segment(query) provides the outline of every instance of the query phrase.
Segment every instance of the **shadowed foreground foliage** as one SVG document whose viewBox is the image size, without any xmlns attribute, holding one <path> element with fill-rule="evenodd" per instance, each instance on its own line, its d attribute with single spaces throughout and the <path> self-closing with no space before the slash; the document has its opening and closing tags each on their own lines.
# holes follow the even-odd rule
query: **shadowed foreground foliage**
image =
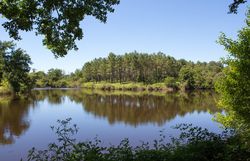
<svg viewBox="0 0 250 161">
<path fill-rule="evenodd" d="M 59 126 L 57 127 L 52 127 L 58 137 L 57 139 L 57 143 L 50 143 L 47 150 L 37 150 L 33 147 L 29 152 L 27 159 L 29 161 L 72 161 L 84 160 L 91 161 L 165 161 L 230 161 L 246 161 L 250 160 L 250 148 L 249 148 L 243 144 L 240 144 L 240 140 L 237 135 L 233 130 L 226 130 L 221 134 L 217 134 L 210 132 L 206 129 L 201 128 L 186 124 L 182 124 L 174 127 L 182 132 L 178 138 L 173 138 L 171 143 L 166 143 L 166 137 L 161 131 L 159 140 L 155 140 L 152 146 L 150 143 L 144 142 L 140 145 L 136 147 L 131 146 L 129 140 L 127 139 L 122 140 L 118 146 L 102 146 L 102 141 L 96 138 L 92 141 L 76 142 L 76 139 L 73 139 L 73 135 L 77 133 L 78 129 L 76 125 L 71 126 L 69 118 L 65 120 L 58 120 Z"/>
</svg>

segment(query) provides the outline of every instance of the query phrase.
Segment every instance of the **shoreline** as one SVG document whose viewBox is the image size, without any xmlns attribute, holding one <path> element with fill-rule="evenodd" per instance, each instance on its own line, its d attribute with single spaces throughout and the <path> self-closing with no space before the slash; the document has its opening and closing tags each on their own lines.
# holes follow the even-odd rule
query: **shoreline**
<svg viewBox="0 0 250 161">
<path fill-rule="evenodd" d="M 96 83 L 92 82 L 86 82 L 88 83 L 83 83 L 81 86 L 81 88 L 90 89 L 96 89 L 106 91 L 115 91 L 113 90 L 122 91 L 145 91 L 152 92 L 150 91 L 166 92 L 170 92 L 179 91 L 176 89 L 168 87 L 163 83 L 148 84 L 148 85 L 141 83 L 108 83 L 100 82 Z"/>
<path fill-rule="evenodd" d="M 139 83 L 115 83 L 97 82 L 98 83 L 92 82 L 86 82 L 88 83 L 83 83 L 80 88 L 91 89 L 96 89 L 106 91 L 111 91 L 115 90 L 120 91 L 139 91 L 158 92 L 172 92 L 183 91 L 187 92 L 194 91 L 200 90 L 198 91 L 214 90 L 214 88 L 204 88 L 188 89 L 184 89 L 180 87 L 166 87 L 168 86 L 164 83 L 147 84 Z"/>
<path fill-rule="evenodd" d="M 148 84 L 138 83 L 117 83 L 95 82 L 86 82 L 77 87 L 36 87 L 31 90 L 69 90 L 74 89 L 78 90 L 83 89 L 95 90 L 108 91 L 120 91 L 143 92 L 176 92 L 181 91 L 185 92 L 200 91 L 207 91 L 211 90 L 214 91 L 214 89 L 212 88 L 208 88 L 188 89 L 183 89 L 179 87 L 177 88 L 168 87 L 163 83 Z"/>
</svg>

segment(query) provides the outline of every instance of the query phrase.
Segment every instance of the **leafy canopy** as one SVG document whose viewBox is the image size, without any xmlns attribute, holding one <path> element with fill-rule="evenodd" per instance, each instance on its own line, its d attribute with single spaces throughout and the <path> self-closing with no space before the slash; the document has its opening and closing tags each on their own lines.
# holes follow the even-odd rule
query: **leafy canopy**
<svg viewBox="0 0 250 161">
<path fill-rule="evenodd" d="M 15 92 L 19 92 L 23 88 L 21 87 L 25 88 L 32 85 L 28 83 L 32 83 L 30 79 L 29 78 L 28 74 L 30 70 L 30 64 L 32 63 L 30 58 L 28 54 L 26 54 L 26 52 L 19 48 L 15 50 L 15 44 L 12 42 L 4 42 L 0 41 L 0 84 L 3 79 L 7 79 L 7 80 L 10 84 Z"/>
<path fill-rule="evenodd" d="M 83 38 L 83 31 L 80 27 L 80 22 L 87 16 L 92 16 L 104 23 L 107 21 L 107 14 L 114 11 L 113 5 L 119 4 L 119 0 L 0 0 L 0 14 L 7 20 L 3 24 L 3 26 L 8 32 L 10 36 L 16 40 L 20 40 L 21 38 L 18 31 L 30 31 L 34 30 L 37 35 L 44 35 L 43 44 L 45 45 L 53 52 L 56 57 L 62 57 L 66 55 L 68 51 L 73 49 L 77 51 L 77 47 L 75 41 Z"/>
<path fill-rule="evenodd" d="M 20 40 L 21 38 L 19 34 L 20 31 L 30 31 L 35 30 L 36 35 L 40 35 L 44 36 L 43 41 L 43 45 L 47 46 L 47 48 L 51 50 L 56 57 L 62 57 L 66 55 L 68 51 L 73 49 L 77 50 L 76 40 L 81 40 L 83 37 L 83 31 L 80 26 L 80 22 L 87 16 L 92 16 L 104 23 L 107 21 L 107 14 L 110 12 L 114 12 L 113 6 L 119 4 L 120 0 L 0 0 L 0 17 L 1 15 L 5 18 L 4 21 L 3 26 L 12 38 L 16 40 Z M 247 2 L 247 0 L 234 0 L 232 4 L 229 7 L 229 13 L 237 13 L 238 6 L 243 3 Z"/>
<path fill-rule="evenodd" d="M 229 54 L 228 58 L 224 61 L 227 66 L 224 70 L 224 77 L 218 81 L 217 86 L 218 91 L 221 93 L 221 99 L 220 104 L 225 110 L 227 114 L 226 116 L 220 116 L 219 118 L 224 124 L 228 126 L 232 126 L 237 129 L 245 131 L 250 130 L 250 71 L 250 7 L 247 14 L 246 26 L 238 32 L 238 40 L 233 40 L 222 33 L 220 37 L 218 42 L 225 47 L 225 49 Z"/>
</svg>

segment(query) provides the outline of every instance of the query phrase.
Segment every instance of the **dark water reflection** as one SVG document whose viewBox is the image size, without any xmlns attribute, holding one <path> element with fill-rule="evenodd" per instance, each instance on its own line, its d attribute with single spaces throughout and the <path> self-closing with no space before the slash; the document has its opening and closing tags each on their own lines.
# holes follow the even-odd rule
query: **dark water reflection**
<svg viewBox="0 0 250 161">
<path fill-rule="evenodd" d="M 130 95 L 110 95 L 88 94 L 84 95 L 82 104 L 86 111 L 92 113 L 96 116 L 103 117 L 107 118 L 111 124 L 118 122 L 123 122 L 127 124 L 136 126 L 142 124 L 151 123 L 155 123 L 162 126 L 165 122 L 174 118 L 178 115 L 183 116 L 187 113 L 191 113 L 195 111 L 201 112 L 205 112 L 209 110 L 213 113 L 218 111 L 215 105 L 213 94 L 198 93 L 190 95 L 182 96 L 174 94 L 170 94 L 166 96 L 148 95 L 140 95 L 136 96 Z"/>
<path fill-rule="evenodd" d="M 11 144 L 13 143 L 16 136 L 20 136 L 23 133 L 28 129 L 30 125 L 28 119 L 27 120 L 28 112 L 29 108 L 31 108 L 32 101 L 24 100 L 18 100 L 11 98 L 5 98 L 1 100 L 0 101 L 0 144 Z"/>
<path fill-rule="evenodd" d="M 48 126 L 54 124 L 55 120 L 70 117 L 77 122 L 78 126 L 84 131 L 84 135 L 79 136 L 79 139 L 92 138 L 97 134 L 110 142 L 121 139 L 119 138 L 129 137 L 135 140 L 139 138 L 150 139 L 155 136 L 159 129 L 164 128 L 169 128 L 169 124 L 191 121 L 193 123 L 197 123 L 202 126 L 215 128 L 217 124 L 211 120 L 213 114 L 219 111 L 216 106 L 216 99 L 219 97 L 213 92 L 173 93 L 169 94 L 159 93 L 133 92 L 107 92 L 97 91 L 75 90 L 35 90 L 29 98 L 18 99 L 14 99 L 10 97 L 0 98 L 0 160 L 18 160 L 17 158 L 26 153 L 32 146 L 43 147 L 54 138 L 52 136 Z"/>
</svg>

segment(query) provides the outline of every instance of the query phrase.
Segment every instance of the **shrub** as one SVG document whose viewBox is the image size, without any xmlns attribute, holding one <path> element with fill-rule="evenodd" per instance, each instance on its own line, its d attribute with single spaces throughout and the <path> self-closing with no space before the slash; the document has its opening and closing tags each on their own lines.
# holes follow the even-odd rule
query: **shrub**
<svg viewBox="0 0 250 161">
<path fill-rule="evenodd" d="M 178 85 L 175 78 L 173 77 L 168 77 L 166 78 L 165 78 L 164 82 L 167 87 L 175 89 L 178 89 Z"/>
</svg>

